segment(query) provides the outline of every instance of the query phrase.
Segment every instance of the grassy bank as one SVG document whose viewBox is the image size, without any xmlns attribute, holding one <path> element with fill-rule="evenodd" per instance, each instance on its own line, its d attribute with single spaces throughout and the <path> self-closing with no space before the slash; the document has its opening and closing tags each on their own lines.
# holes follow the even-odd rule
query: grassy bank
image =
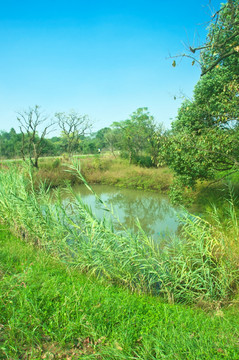
<svg viewBox="0 0 239 360">
<path fill-rule="evenodd" d="M 111 155 L 94 155 L 96 156 L 84 157 L 81 158 L 81 172 L 90 184 L 103 184 L 112 185 L 120 187 L 133 188 L 147 190 L 152 190 L 166 193 L 172 181 L 172 174 L 168 168 L 146 168 L 134 165 L 128 163 L 128 161 L 120 158 L 116 158 Z M 59 159 L 42 159 L 39 163 L 40 169 L 36 173 L 36 181 L 44 180 L 50 186 L 55 187 L 63 184 L 68 180 L 72 185 L 79 183 L 79 179 L 72 174 L 70 174 L 65 171 L 70 163 L 65 159 Z"/>
<path fill-rule="evenodd" d="M 237 291 L 239 274 L 238 263 L 238 242 L 239 236 L 238 219 L 233 202 L 228 202 L 226 210 L 230 216 L 224 224 L 220 226 L 220 218 L 215 210 L 211 223 L 197 217 L 189 216 L 185 218 L 181 237 L 170 239 L 157 243 L 145 234 L 138 223 L 138 232 L 134 233 L 122 228 L 122 233 L 114 231 L 112 224 L 105 220 L 99 221 L 74 193 L 69 186 L 68 190 L 72 196 L 71 208 L 65 208 L 61 200 L 59 191 L 54 194 L 55 199 L 53 204 L 51 195 L 44 186 L 35 191 L 30 171 L 26 177 L 26 169 L 21 171 L 13 167 L 0 171 L 0 217 L 2 222 L 8 226 L 13 233 L 31 243 L 40 246 L 53 255 L 85 272 L 107 279 L 111 283 L 120 285 L 140 293 L 149 293 L 155 295 L 160 295 L 169 302 L 204 303 L 229 303 Z M 74 176 L 79 176 L 78 169 L 74 168 Z"/>
<path fill-rule="evenodd" d="M 128 291 L 101 280 L 86 275 L 80 274 L 77 268 L 69 267 L 48 255 L 45 251 L 38 249 L 27 243 L 15 238 L 5 229 L 1 227 L 0 232 L 0 343 L 0 359 L 18 360 L 23 359 L 104 359 L 108 360 L 125 359 L 157 360 L 162 359 L 209 359 L 238 359 L 239 350 L 238 345 L 239 325 L 237 319 L 238 309 L 235 305 L 222 309 L 218 308 L 213 310 L 209 307 L 206 312 L 198 308 L 179 305 L 171 305 L 163 302 L 157 297 L 133 294 Z"/>
</svg>

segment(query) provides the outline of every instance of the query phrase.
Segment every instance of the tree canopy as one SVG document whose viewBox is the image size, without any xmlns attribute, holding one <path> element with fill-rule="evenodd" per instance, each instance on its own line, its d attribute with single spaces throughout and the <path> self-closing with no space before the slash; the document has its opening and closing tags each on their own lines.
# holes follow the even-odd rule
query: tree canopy
<svg viewBox="0 0 239 360">
<path fill-rule="evenodd" d="M 172 132 L 165 140 L 163 151 L 164 160 L 174 171 L 184 185 L 194 186 L 197 180 L 212 179 L 223 177 L 230 172 L 237 172 L 239 168 L 239 0 L 228 0 L 213 17 L 208 30 L 208 35 L 204 46 L 191 50 L 194 54 L 200 49 L 200 59 L 202 75 L 194 89 L 193 99 L 184 101 L 178 112 L 178 116 L 172 125 Z"/>
<path fill-rule="evenodd" d="M 149 112 L 147 107 L 138 108 L 128 119 L 120 122 L 114 122 L 112 126 L 113 126 L 114 131 L 118 138 L 118 146 L 121 150 L 128 157 L 130 162 L 138 162 L 139 156 L 145 155 L 149 156 L 151 160 L 151 164 L 155 161 L 158 154 L 157 144 L 156 137 L 156 132 L 157 135 L 161 134 L 162 129 L 162 125 L 156 125 L 154 118 Z"/>
</svg>

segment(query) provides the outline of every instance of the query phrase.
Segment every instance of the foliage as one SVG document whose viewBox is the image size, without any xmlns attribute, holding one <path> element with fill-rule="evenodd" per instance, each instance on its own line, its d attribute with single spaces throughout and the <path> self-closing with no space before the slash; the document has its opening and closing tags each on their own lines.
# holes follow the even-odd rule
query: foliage
<svg viewBox="0 0 239 360">
<path fill-rule="evenodd" d="M 42 136 L 38 136 L 38 127 L 45 121 L 37 106 L 34 110 L 30 108 L 29 113 L 26 112 L 20 115 L 25 117 L 25 120 L 21 119 L 22 123 L 25 121 L 25 127 L 21 126 L 21 135 L 16 133 L 13 128 L 9 133 L 5 132 L 0 132 L 0 157 L 7 158 L 19 157 L 28 151 L 31 159 L 37 154 L 37 168 L 39 156 L 58 156 L 67 153 L 69 158 L 74 154 L 95 154 L 103 152 L 110 151 L 116 158 L 120 149 L 122 157 L 130 158 L 130 163 L 138 164 L 143 167 L 157 166 L 157 157 L 159 149 L 161 145 L 161 136 L 163 132 L 162 124 L 156 125 L 153 116 L 150 115 L 147 108 L 140 108 L 135 111 L 128 120 L 115 123 L 110 127 L 103 128 L 94 133 L 89 133 L 92 125 L 86 115 L 81 115 L 73 111 L 68 114 L 64 113 L 56 113 L 58 127 L 62 130 L 60 137 L 45 138 L 47 128 L 43 131 Z M 21 148 L 20 139 L 22 139 L 23 146 Z M 30 130 L 35 127 L 34 132 Z M 29 129 L 26 127 L 28 123 Z M 31 162 L 35 166 L 34 161 Z"/>
<path fill-rule="evenodd" d="M 229 0 L 224 4 L 222 5 L 220 10 L 214 15 L 209 30 L 206 43 L 203 48 L 201 52 L 202 62 L 202 73 L 203 75 L 209 72 L 215 68 L 215 67 L 228 66 L 236 71 L 237 71 L 238 67 L 238 60 L 239 46 L 238 48 L 239 40 L 239 0 Z M 196 49 L 193 50 L 197 51 Z"/>
<path fill-rule="evenodd" d="M 209 314 L 202 310 L 179 305 L 169 305 L 164 303 L 157 297 L 142 295 L 132 294 L 125 290 L 80 273 L 77 269 L 66 265 L 51 257 L 41 250 L 32 247 L 20 240 L 12 237 L 8 231 L 1 227 L 0 232 L 0 322 L 1 326 L 0 335 L 0 359 L 61 359 L 76 360 L 81 358 L 109 360 L 122 359 L 130 359 L 155 360 L 165 357 L 177 359 L 215 359 L 237 359 L 238 322 L 237 320 L 238 310 L 234 307 L 211 310 Z"/>
<path fill-rule="evenodd" d="M 0 156 L 4 158 L 12 158 L 20 156 L 21 154 L 22 137 L 21 134 L 17 134 L 14 128 L 12 128 L 9 133 L 5 131 L 0 131 Z"/>
<path fill-rule="evenodd" d="M 175 172 L 180 178 L 181 183 L 188 186 L 194 186 L 198 180 L 210 180 L 226 176 L 230 173 L 239 172 L 239 86 L 239 59 L 237 46 L 239 42 L 239 23 L 238 0 L 231 0 L 222 6 L 216 17 L 217 21 L 211 23 L 208 31 L 208 35 L 205 46 L 201 47 L 201 62 L 204 76 L 197 83 L 194 90 L 194 96 L 192 100 L 185 100 L 179 110 L 177 119 L 172 123 L 172 133 L 164 140 L 163 151 L 160 156 Z"/>
<path fill-rule="evenodd" d="M 192 66 L 196 63 L 200 65 L 201 69 L 201 76 L 204 76 L 216 68 L 220 68 L 221 65 L 225 66 L 227 63 L 234 67 L 236 71 L 237 65 L 237 61 L 239 50 L 238 42 L 239 36 L 239 4 L 238 0 L 227 0 L 226 3 L 221 4 L 221 8 L 212 15 L 211 18 L 206 41 L 198 46 L 189 46 L 186 48 L 186 52 L 173 58 L 181 57 L 179 58 L 186 57 L 192 59 Z M 175 59 L 172 64 L 173 68 L 177 65 Z"/>
<path fill-rule="evenodd" d="M 157 128 L 153 116 L 148 112 L 148 108 L 144 107 L 145 108 L 139 108 L 131 115 L 129 119 L 120 122 L 116 122 L 112 125 L 115 132 L 118 137 L 118 145 L 122 152 L 122 153 L 126 153 L 129 159 L 130 163 L 135 162 L 137 163 L 137 158 L 141 155 L 148 154 L 152 157 L 154 162 L 155 156 L 155 151 L 157 154 L 157 141 L 155 143 L 155 132 L 159 133 L 157 139 L 158 139 L 161 134 L 162 128 L 160 124 Z"/>
<path fill-rule="evenodd" d="M 108 128 L 106 132 L 104 133 L 104 137 L 105 143 L 106 145 L 114 156 L 116 158 L 115 151 L 119 145 L 117 144 L 119 143 L 118 139 L 119 135 L 116 129 Z"/>
<path fill-rule="evenodd" d="M 101 149 L 106 148 L 108 144 L 107 143 L 106 135 L 111 129 L 109 127 L 105 127 L 96 132 L 95 136 L 96 146 L 97 149 Z"/>
</svg>

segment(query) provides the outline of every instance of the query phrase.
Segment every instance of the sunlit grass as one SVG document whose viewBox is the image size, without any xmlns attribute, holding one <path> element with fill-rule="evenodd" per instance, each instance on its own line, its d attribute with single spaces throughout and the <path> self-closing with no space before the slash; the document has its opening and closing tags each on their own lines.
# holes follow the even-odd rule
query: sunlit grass
<svg viewBox="0 0 239 360">
<path fill-rule="evenodd" d="M 202 359 L 208 360 L 215 359 L 238 360 L 238 338 L 239 332 L 238 311 L 236 307 L 221 308 L 219 303 L 215 309 L 208 309 L 207 313 L 200 309 L 183 305 L 172 305 L 165 303 L 159 298 L 146 295 L 131 294 L 128 290 L 113 286 L 110 282 L 80 273 L 77 268 L 67 266 L 42 250 L 11 236 L 7 230 L 1 227 L 0 234 L 0 358 L 17 360 L 22 359 L 36 360 L 45 359 L 67 359 L 71 360 L 86 359 L 110 360 L 121 359 L 140 359 L 144 360 L 175 359 L 189 360 Z"/>
<path fill-rule="evenodd" d="M 89 183 L 94 184 L 104 184 L 127 188 L 132 188 L 146 190 L 151 190 L 161 192 L 166 192 L 172 182 L 173 175 L 168 168 L 146 168 L 130 164 L 126 159 L 116 158 L 109 154 L 103 154 L 105 155 L 84 156 L 80 156 L 82 168 L 82 172 Z M 35 176 L 37 184 L 41 180 L 46 181 L 48 185 L 54 187 L 63 185 L 67 180 L 73 185 L 80 181 L 71 174 L 65 172 L 66 166 L 67 165 L 71 164 L 71 160 L 64 158 L 43 159 L 38 163 L 40 167 Z"/>
<path fill-rule="evenodd" d="M 238 242 L 238 217 L 232 202 L 228 203 L 230 210 L 228 214 L 228 223 L 231 227 L 229 233 L 225 227 L 217 223 L 208 222 L 198 217 L 190 216 L 185 217 L 182 237 L 164 240 L 164 243 L 155 243 L 151 238 L 147 236 L 138 223 L 138 233 L 131 233 L 126 229 L 118 234 L 108 220 L 98 220 L 82 202 L 69 185 L 68 190 L 74 198 L 69 208 L 65 208 L 61 201 L 60 190 L 54 195 L 57 200 L 53 204 L 50 193 L 44 184 L 40 186 L 37 193 L 34 189 L 31 170 L 26 177 L 26 170 L 20 171 L 13 167 L 0 172 L 0 216 L 3 222 L 9 226 L 12 232 L 30 242 L 44 248 L 50 253 L 71 265 L 75 266 L 82 272 L 87 272 L 97 277 L 103 277 L 116 284 L 120 284 L 134 291 L 150 293 L 154 295 L 160 295 L 170 302 L 225 302 L 229 301 L 237 290 L 239 273 L 237 260 Z M 71 170 L 85 183 L 79 168 L 75 166 Z M 234 248 L 232 257 L 230 254 L 232 243 Z"/>
<path fill-rule="evenodd" d="M 82 160 L 82 172 L 89 183 L 100 183 L 122 187 L 142 189 L 146 190 L 167 191 L 172 181 L 172 174 L 168 168 L 146 168 L 127 163 L 128 161 L 120 158 L 116 159 L 110 156 L 102 158 L 100 157 L 91 160 L 85 159 Z"/>
</svg>

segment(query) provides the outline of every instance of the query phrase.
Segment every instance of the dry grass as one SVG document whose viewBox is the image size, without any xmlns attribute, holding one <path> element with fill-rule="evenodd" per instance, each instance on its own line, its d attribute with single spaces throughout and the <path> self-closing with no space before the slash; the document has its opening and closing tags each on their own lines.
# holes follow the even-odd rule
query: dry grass
<svg viewBox="0 0 239 360">
<path fill-rule="evenodd" d="M 80 159 L 82 173 L 88 182 L 92 184 L 101 184 L 112 185 L 120 187 L 148 190 L 163 192 L 167 192 L 173 180 L 173 174 L 167 167 L 153 168 L 147 168 L 136 165 L 129 164 L 128 160 L 117 158 L 110 154 L 93 155 L 74 157 Z M 67 182 L 72 185 L 81 183 L 81 180 L 74 175 L 66 171 L 72 160 L 65 157 L 50 157 L 48 158 L 41 158 L 39 162 L 39 169 L 34 171 L 34 181 L 36 188 L 43 182 L 50 187 L 55 187 L 64 186 Z M 12 164 L 22 167 L 22 160 L 5 162 L 0 163 L 2 170 Z"/>
<path fill-rule="evenodd" d="M 129 165 L 127 161 L 120 159 L 116 159 L 112 157 L 106 157 L 108 158 L 85 159 L 81 161 L 82 165 L 82 172 L 86 179 L 90 183 L 99 183 L 118 186 L 122 187 L 142 189 L 145 190 L 152 190 L 164 192 L 168 190 L 173 178 L 172 174 L 168 168 L 144 168 L 134 165 Z"/>
</svg>

